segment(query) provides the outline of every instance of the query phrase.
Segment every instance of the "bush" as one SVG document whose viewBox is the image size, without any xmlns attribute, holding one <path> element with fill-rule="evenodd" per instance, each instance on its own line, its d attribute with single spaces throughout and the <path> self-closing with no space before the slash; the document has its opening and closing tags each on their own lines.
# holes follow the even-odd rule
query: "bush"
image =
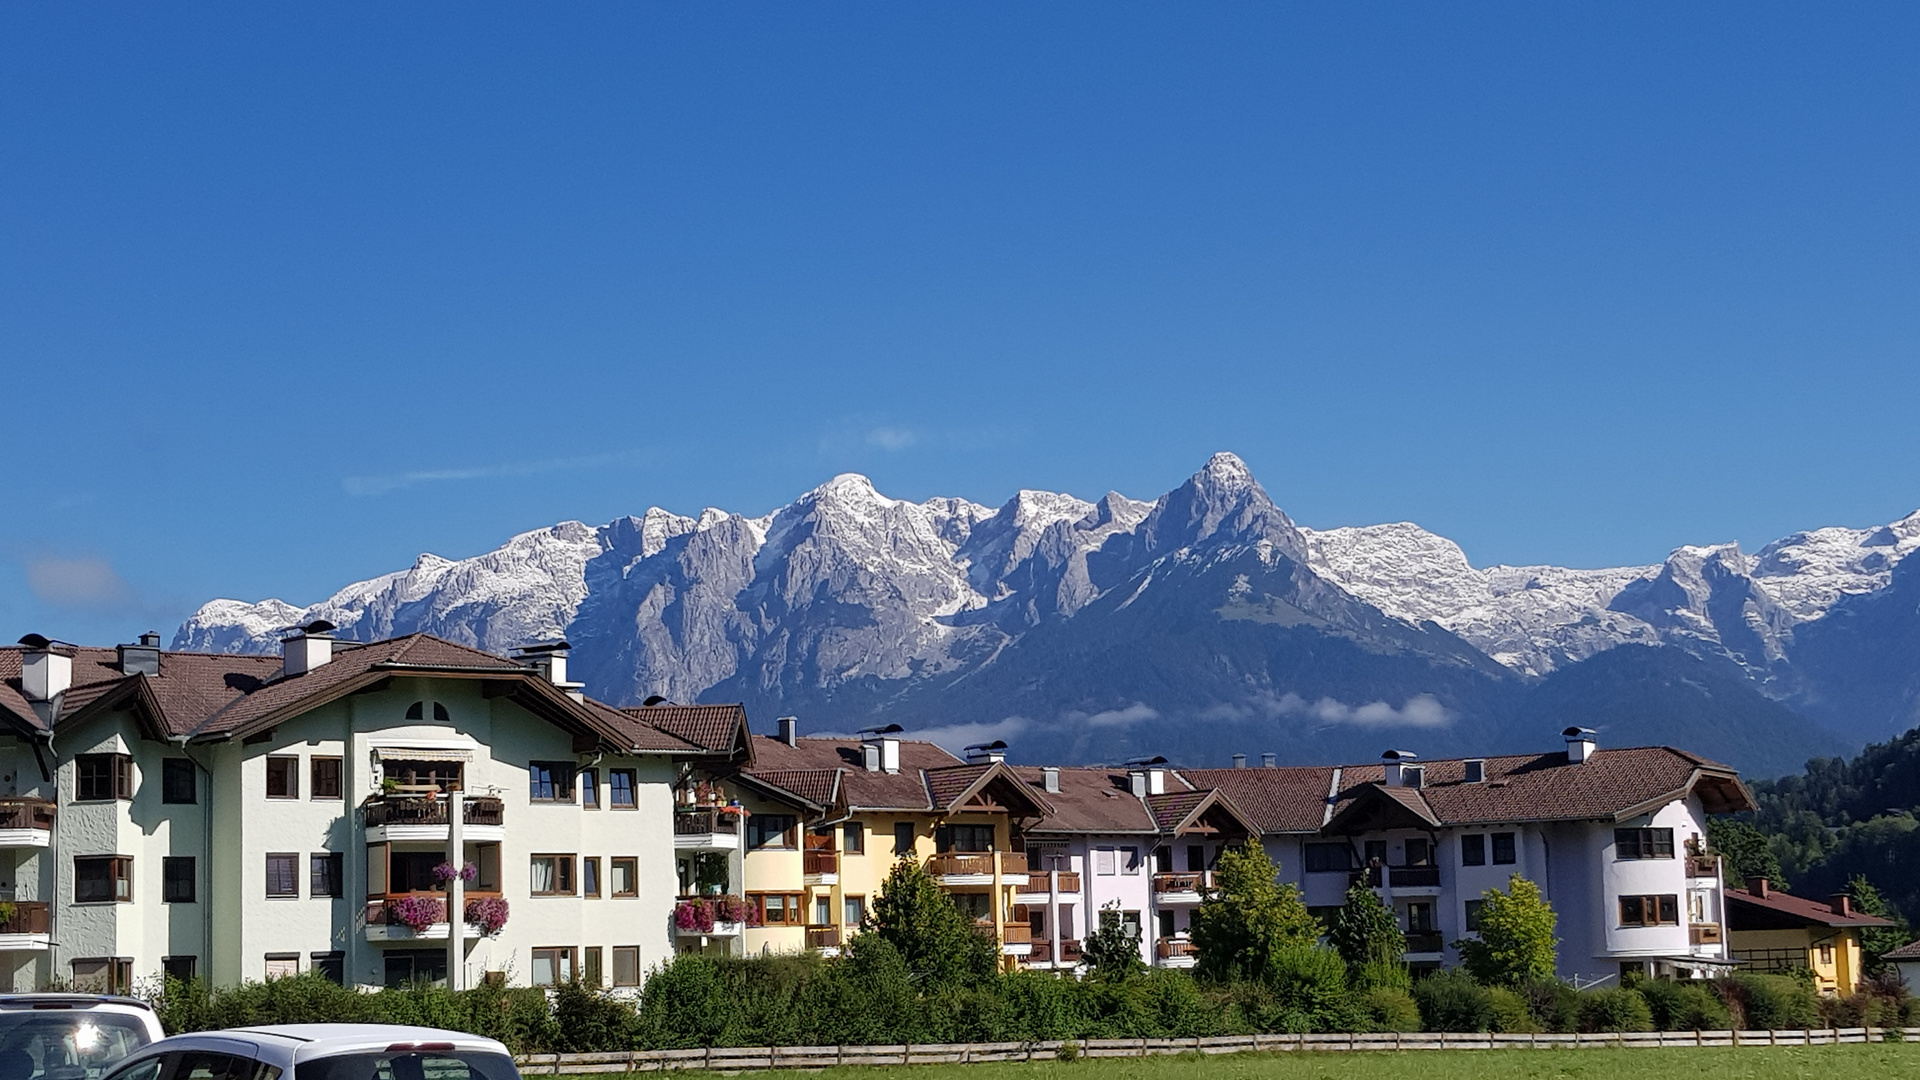
<svg viewBox="0 0 1920 1080">
<path fill-rule="evenodd" d="M 1581 1032 L 1635 1032 L 1654 1030 L 1653 1017 L 1646 998 L 1638 990 L 1616 987 L 1605 987 L 1581 993 L 1578 1026 Z"/>
<path fill-rule="evenodd" d="M 1535 1022 L 1544 1031 L 1566 1033 L 1577 1030 L 1580 993 L 1570 985 L 1557 979 L 1535 979 L 1522 984 L 1519 989 Z"/>
<path fill-rule="evenodd" d="M 1808 983 L 1790 976 L 1755 974 L 1739 974 L 1721 983 L 1721 995 L 1731 1008 L 1737 1006 L 1736 1020 L 1744 1030 L 1819 1028 L 1821 1020 L 1818 995 Z"/>
<path fill-rule="evenodd" d="M 1404 989 L 1383 986 L 1364 991 L 1359 1002 L 1370 1019 L 1369 1030 L 1380 1032 L 1415 1032 L 1422 1028 L 1422 1016 L 1419 1007 L 1411 993 Z"/>
<path fill-rule="evenodd" d="M 1417 1004 L 1425 1030 L 1439 1032 L 1475 1032 L 1488 1030 L 1492 1019 L 1491 1006 L 1486 990 L 1462 969 L 1450 969 L 1433 973 L 1415 982 L 1412 994 Z"/>
<path fill-rule="evenodd" d="M 1491 1031 L 1506 1033 L 1525 1033 L 1542 1031 L 1543 1027 L 1532 1014 L 1526 997 L 1514 989 L 1503 987 L 1488 988 L 1487 993 Z"/>
<path fill-rule="evenodd" d="M 1732 1025 L 1732 1015 L 1720 997 L 1707 983 L 1691 980 L 1647 980 L 1637 985 L 1636 989 L 1647 1001 L 1655 1028 L 1664 1031 L 1709 1031 L 1728 1030 Z"/>
</svg>

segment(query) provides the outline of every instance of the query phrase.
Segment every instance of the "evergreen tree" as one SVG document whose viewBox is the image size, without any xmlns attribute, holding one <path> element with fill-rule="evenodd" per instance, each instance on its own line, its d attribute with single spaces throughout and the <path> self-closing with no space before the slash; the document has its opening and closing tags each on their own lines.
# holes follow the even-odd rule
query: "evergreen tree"
<svg viewBox="0 0 1920 1080">
<path fill-rule="evenodd" d="M 890 871 L 872 905 L 871 930 L 897 950 L 915 982 L 926 992 L 977 987 L 992 980 L 998 969 L 998 941 L 977 931 L 971 918 L 959 910 L 950 897 L 915 860 L 901 858 Z"/>
<path fill-rule="evenodd" d="M 1864 875 L 1856 875 L 1849 881 L 1847 890 L 1852 899 L 1853 906 L 1863 913 L 1889 919 L 1897 924 L 1892 927 L 1871 927 L 1862 929 L 1862 944 L 1865 972 L 1870 975 L 1878 975 L 1886 966 L 1882 959 L 1884 954 L 1907 944 L 1914 937 L 1904 918 L 1892 911 L 1880 892 Z"/>
<path fill-rule="evenodd" d="M 1348 966 L 1350 980 L 1357 989 L 1371 989 L 1383 986 L 1405 988 L 1411 986 L 1411 977 L 1402 958 L 1405 950 L 1405 937 L 1393 912 L 1363 883 L 1355 883 L 1349 890 L 1329 929 L 1328 940 Z"/>
<path fill-rule="evenodd" d="M 1774 889 L 1787 890 L 1789 886 L 1777 855 L 1770 844 L 1769 838 L 1749 822 L 1732 818 L 1713 818 L 1708 821 L 1708 843 L 1727 861 L 1726 874 L 1729 881 L 1743 884 L 1752 877 L 1766 877 Z"/>
<path fill-rule="evenodd" d="M 1467 939 L 1456 943 L 1466 970 L 1485 986 L 1518 986 L 1537 979 L 1552 979 L 1556 975 L 1557 916 L 1535 883 L 1517 874 L 1511 876 L 1507 890 L 1489 889 L 1482 894 L 1480 939 Z"/>
<path fill-rule="evenodd" d="M 1083 941 L 1083 958 L 1090 970 L 1091 977 L 1105 981 L 1123 981 L 1142 974 L 1147 970 L 1140 951 L 1141 936 L 1137 927 L 1129 927 L 1122 919 L 1118 900 L 1103 907 L 1099 914 L 1099 927 Z"/>
<path fill-rule="evenodd" d="M 1319 923 L 1308 913 L 1294 885 L 1278 883 L 1278 869 L 1255 838 L 1221 852 L 1214 870 L 1215 890 L 1192 915 L 1192 935 L 1197 955 L 1196 974 L 1205 979 L 1221 982 L 1265 979 L 1274 955 L 1290 946 L 1313 946 L 1322 932 Z"/>
</svg>

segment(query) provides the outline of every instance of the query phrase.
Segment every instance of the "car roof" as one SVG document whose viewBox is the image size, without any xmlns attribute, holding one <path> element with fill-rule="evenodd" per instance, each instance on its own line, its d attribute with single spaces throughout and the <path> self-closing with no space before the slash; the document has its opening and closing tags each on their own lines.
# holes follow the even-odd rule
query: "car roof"
<svg viewBox="0 0 1920 1080">
<path fill-rule="evenodd" d="M 196 1036 L 219 1037 L 241 1037 L 264 1043 L 271 1041 L 302 1059 L 349 1051 L 370 1049 L 383 1050 L 396 1044 L 417 1043 L 452 1043 L 457 1049 L 507 1053 L 505 1046 L 498 1041 L 464 1032 L 408 1025 L 341 1023 L 265 1025 L 198 1032 Z"/>
<path fill-rule="evenodd" d="M 0 1008 L 13 1007 L 64 1007 L 109 1006 L 130 1007 L 152 1012 L 152 1006 L 148 1002 L 125 996 L 75 993 L 28 993 L 24 994 L 0 994 Z"/>
</svg>

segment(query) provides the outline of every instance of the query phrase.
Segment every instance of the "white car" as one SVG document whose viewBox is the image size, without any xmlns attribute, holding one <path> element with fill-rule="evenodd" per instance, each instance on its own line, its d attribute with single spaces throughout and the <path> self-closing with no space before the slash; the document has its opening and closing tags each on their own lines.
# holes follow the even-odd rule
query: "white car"
<svg viewBox="0 0 1920 1080">
<path fill-rule="evenodd" d="M 165 1037 L 158 1017 L 147 1003 L 127 997 L 72 993 L 0 994 L 0 1080 L 96 1080 L 133 1053 Z"/>
<path fill-rule="evenodd" d="M 520 1080 L 507 1048 L 497 1041 L 464 1033 L 431 1028 L 373 1024 L 288 1024 L 201 1032 L 165 1038 L 131 1055 L 108 1075 L 105 1080 Z"/>
</svg>

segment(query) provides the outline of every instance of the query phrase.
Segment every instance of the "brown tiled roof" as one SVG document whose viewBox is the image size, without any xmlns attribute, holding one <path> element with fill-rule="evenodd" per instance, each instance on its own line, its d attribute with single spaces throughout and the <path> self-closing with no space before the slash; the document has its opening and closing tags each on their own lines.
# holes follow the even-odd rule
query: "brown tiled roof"
<svg viewBox="0 0 1920 1080">
<path fill-rule="evenodd" d="M 1328 816 L 1328 797 L 1336 768 L 1329 766 L 1307 766 L 1303 767 L 1181 770 L 1181 777 L 1196 788 L 1216 788 L 1232 799 L 1236 807 L 1265 833 L 1314 833 L 1321 829 Z"/>
<path fill-rule="evenodd" d="M 1031 786 L 1041 791 L 1054 810 L 1029 830 L 1038 833 L 1094 833 L 1147 834 L 1155 831 L 1154 820 L 1139 798 L 1131 794 L 1127 773 L 1102 767 L 1082 768 L 1072 767 L 1059 769 L 1059 792 L 1045 792 L 1043 772 L 1040 768 L 1019 767 L 1015 773 Z"/>
<path fill-rule="evenodd" d="M 635 749 L 658 751 L 702 752 L 710 750 L 660 727 L 649 724 L 621 709 L 617 709 L 590 698 L 576 704 L 583 705 L 605 727 L 620 734 Z"/>
<path fill-rule="evenodd" d="M 739 704 L 719 704 L 697 705 L 661 704 L 650 706 L 623 707 L 619 711 L 698 747 L 713 752 L 726 753 L 734 750 L 747 724 L 744 707 Z"/>
<path fill-rule="evenodd" d="M 791 770 L 750 770 L 747 774 L 750 778 L 819 806 L 833 806 L 837 800 L 842 769 L 795 769 Z"/>
<path fill-rule="evenodd" d="M 1179 827 L 1191 812 L 1207 799 L 1213 792 L 1206 790 L 1188 790 L 1146 796 L 1144 802 L 1153 817 L 1156 828 L 1163 832 L 1171 832 Z"/>
<path fill-rule="evenodd" d="M 1914 960 L 1920 960 L 1920 941 L 1915 941 L 1883 954 L 1883 959 L 1899 961 Z"/>
<path fill-rule="evenodd" d="M 1012 767 L 1001 761 L 950 766 L 925 770 L 925 778 L 934 808 L 953 812 L 970 791 L 999 789 L 1011 798 L 1004 799 L 1004 805 L 1013 810 L 1028 809 L 1043 815 L 1051 808 L 1044 794 L 1036 788 L 1030 788 Z M 1028 804 L 1022 808 L 1017 803 Z"/>
<path fill-rule="evenodd" d="M 1897 925 L 1892 921 L 1856 911 L 1844 916 L 1835 911 L 1830 903 L 1813 900 L 1770 889 L 1764 898 L 1746 890 L 1729 886 L 1725 891 L 1726 900 L 1735 905 L 1742 905 L 1794 921 L 1841 928 L 1888 927 Z M 1729 921 L 1735 931 L 1743 928 L 1738 925 L 1738 907 L 1729 910 Z"/>
<path fill-rule="evenodd" d="M 761 735 L 753 738 L 754 774 L 795 770 L 842 769 L 841 793 L 849 808 L 872 810 L 896 810 L 926 812 L 933 809 L 923 771 L 965 764 L 935 744 L 916 740 L 900 740 L 900 770 L 895 773 L 866 771 L 859 740 L 810 737 L 799 737 L 797 746 L 789 746 L 778 738 Z"/>
</svg>

